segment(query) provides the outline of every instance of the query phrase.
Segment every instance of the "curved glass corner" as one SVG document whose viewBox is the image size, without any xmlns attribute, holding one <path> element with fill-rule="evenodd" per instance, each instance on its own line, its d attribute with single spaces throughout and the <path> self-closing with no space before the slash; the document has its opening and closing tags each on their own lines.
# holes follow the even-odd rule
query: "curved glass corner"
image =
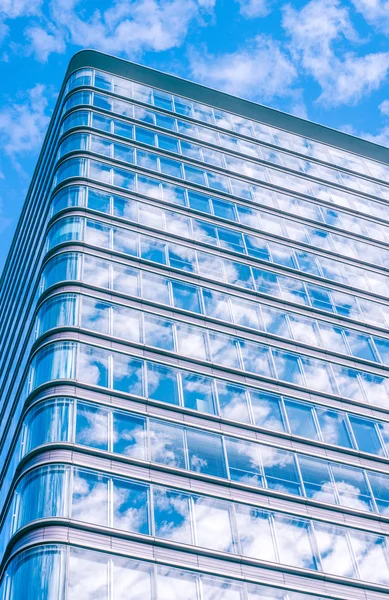
<svg viewBox="0 0 389 600">
<path fill-rule="evenodd" d="M 161 564 L 75 546 L 68 546 L 57 544 L 43 544 L 36 547 L 25 550 L 13 558 L 7 568 L 0 590 L 1 600 L 245 600 L 330 600 L 330 598 L 258 583 L 251 583 L 215 575 L 203 574 L 176 566 L 165 566 Z"/>
</svg>

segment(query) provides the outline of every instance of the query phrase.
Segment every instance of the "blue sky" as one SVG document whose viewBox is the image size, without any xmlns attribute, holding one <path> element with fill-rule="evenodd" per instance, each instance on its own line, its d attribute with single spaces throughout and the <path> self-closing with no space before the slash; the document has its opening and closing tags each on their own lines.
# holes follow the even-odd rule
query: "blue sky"
<svg viewBox="0 0 389 600">
<path fill-rule="evenodd" d="M 94 48 L 221 89 L 335 128 L 365 137 L 389 146 L 389 46 L 389 0 L 319 0 L 286 2 L 273 0 L 125 0 L 98 2 L 87 0 L 0 0 L 0 249 L 0 271 L 4 264 L 52 110 L 70 57 L 81 48 Z"/>
</svg>

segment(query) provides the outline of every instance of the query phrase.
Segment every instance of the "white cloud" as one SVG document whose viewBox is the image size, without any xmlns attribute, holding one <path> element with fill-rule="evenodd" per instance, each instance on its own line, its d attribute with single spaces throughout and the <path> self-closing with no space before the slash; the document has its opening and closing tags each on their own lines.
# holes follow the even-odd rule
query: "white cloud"
<svg viewBox="0 0 389 600">
<path fill-rule="evenodd" d="M 352 52 L 345 53 L 340 49 L 345 42 L 360 42 L 351 22 L 348 10 L 340 5 L 339 0 L 312 0 L 299 11 L 289 5 L 284 8 L 283 25 L 291 41 L 290 45 L 292 54 L 306 72 L 313 76 L 322 88 L 322 92 L 319 99 L 328 105 L 355 104 L 363 96 L 378 88 L 387 76 L 389 68 L 389 52 L 372 53 L 364 56 L 358 56 Z M 339 57 L 336 53 L 335 45 L 337 45 L 338 52 L 343 55 Z"/>
<path fill-rule="evenodd" d="M 36 25 L 31 26 L 25 31 L 38 60 L 46 60 L 51 52 L 64 52 L 66 41 L 81 47 L 91 47 L 109 53 L 124 55 L 132 59 L 146 50 L 161 51 L 180 46 L 184 40 L 191 22 L 197 19 L 199 23 L 204 24 L 204 17 L 210 15 L 216 0 L 128 0 L 118 1 L 105 11 L 95 10 L 89 18 L 84 18 L 82 10 L 82 0 L 52 0 L 50 7 L 51 24 L 49 28 Z"/>
<path fill-rule="evenodd" d="M 389 126 L 385 126 L 384 128 L 380 130 L 377 134 L 373 135 L 373 134 L 363 132 L 359 134 L 361 138 L 362 137 L 374 143 L 384 146 L 389 147 Z"/>
<path fill-rule="evenodd" d="M 366 21 L 375 26 L 386 31 L 389 30 L 389 0 L 352 0 L 353 3 L 356 10 L 362 14 Z"/>
<path fill-rule="evenodd" d="M 11 103 L 0 111 L 0 138 L 3 149 L 9 156 L 14 157 L 38 149 L 42 142 L 47 125 L 49 121 L 49 117 L 46 113 L 48 105 L 45 85 L 38 84 L 24 94 L 24 101 L 20 103 Z"/>
<path fill-rule="evenodd" d="M 268 101 L 277 96 L 284 96 L 291 93 L 291 87 L 295 80 L 297 75 L 295 68 L 286 54 L 282 52 L 279 44 L 267 36 L 258 36 L 251 44 L 247 44 L 245 48 L 229 54 L 211 55 L 204 53 L 193 52 L 190 58 L 192 75 L 196 79 L 208 85 L 214 86 L 235 95 L 248 97 L 262 101 Z"/>
<path fill-rule="evenodd" d="M 50 33 L 38 25 L 26 28 L 25 35 L 30 42 L 37 59 L 42 62 L 46 62 L 50 54 L 54 52 L 61 53 L 65 52 L 66 48 L 66 44 L 64 39 L 57 29 L 52 29 Z"/>
<path fill-rule="evenodd" d="M 379 106 L 379 110 L 385 115 L 389 116 L 389 100 L 384 100 Z"/>
<path fill-rule="evenodd" d="M 35 15 L 39 14 L 40 10 L 43 0 L 0 0 L 0 15 L 6 18 L 10 18 L 11 19 L 19 17 Z"/>
<path fill-rule="evenodd" d="M 262 17 L 267 15 L 270 11 L 270 6 L 268 0 L 238 0 L 240 7 L 240 13 L 245 17 L 249 18 Z"/>
</svg>

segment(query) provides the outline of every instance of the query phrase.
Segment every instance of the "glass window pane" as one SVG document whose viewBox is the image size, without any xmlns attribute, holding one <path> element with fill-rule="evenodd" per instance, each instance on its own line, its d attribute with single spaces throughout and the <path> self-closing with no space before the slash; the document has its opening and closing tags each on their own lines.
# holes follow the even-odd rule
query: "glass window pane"
<svg viewBox="0 0 389 600">
<path fill-rule="evenodd" d="M 152 317 L 151 315 L 145 314 L 144 319 L 144 326 L 145 344 L 170 351 L 174 351 L 173 326 L 171 322 L 162 318 L 156 317 Z"/>
<path fill-rule="evenodd" d="M 235 552 L 232 529 L 230 509 L 231 505 L 225 502 L 210 498 L 202 497 L 194 497 L 194 516 L 196 532 L 196 541 L 199 546 L 225 552 Z"/>
<path fill-rule="evenodd" d="M 190 470 L 218 477 L 226 478 L 227 476 L 221 436 L 207 433 L 192 429 L 187 429 L 186 433 L 188 449 L 189 466 Z"/>
<path fill-rule="evenodd" d="M 87 200 L 87 204 L 88 208 L 101 212 L 108 214 L 111 212 L 110 207 L 110 195 L 106 193 L 101 192 L 92 188 L 88 188 Z"/>
<path fill-rule="evenodd" d="M 161 276 L 152 274 L 147 272 L 142 272 L 142 297 L 149 300 L 164 304 L 169 305 L 171 304 L 169 292 L 168 281 L 167 279 Z"/>
<path fill-rule="evenodd" d="M 158 463 L 182 469 L 187 469 L 185 454 L 184 437 L 184 432 L 183 427 L 161 421 L 150 419 L 149 424 L 149 428 L 151 460 Z"/>
<path fill-rule="evenodd" d="M 345 447 L 351 448 L 352 444 L 347 424 L 347 420 L 345 414 L 328 409 L 317 407 L 316 412 L 320 426 L 322 437 L 324 442 Z"/>
<path fill-rule="evenodd" d="M 138 311 L 123 306 L 113 305 L 112 308 L 112 334 L 113 336 L 137 343 L 141 343 L 141 316 Z"/>
<path fill-rule="evenodd" d="M 279 515 L 275 515 L 274 521 L 281 563 L 314 570 L 318 570 L 318 560 L 314 550 L 312 535 L 309 523 L 301 519 L 283 517 Z"/>
<path fill-rule="evenodd" d="M 369 419 L 368 419 L 354 415 L 349 415 L 349 418 L 355 438 L 357 443 L 357 447 L 362 451 L 371 453 L 380 456 L 384 455 L 384 451 L 378 434 L 375 422 Z"/>
<path fill-rule="evenodd" d="M 140 274 L 138 270 L 121 266 L 117 264 L 113 263 L 112 270 L 112 277 L 113 281 L 112 288 L 117 291 L 133 296 L 138 297 L 140 293 L 140 287 L 139 282 Z"/>
<path fill-rule="evenodd" d="M 386 543 L 383 536 L 373 535 L 361 531 L 361 532 L 350 530 L 350 537 L 351 545 L 354 552 L 360 573 L 361 579 L 385 585 L 389 584 L 389 570 Z"/>
<path fill-rule="evenodd" d="M 313 414 L 313 408 L 307 404 L 289 399 L 285 398 L 284 402 L 287 414 L 291 432 L 293 435 L 297 435 L 311 439 L 319 439 L 318 433 Z"/>
<path fill-rule="evenodd" d="M 278 431 L 285 431 L 285 426 L 281 406 L 281 397 L 279 396 L 261 391 L 255 392 L 254 390 L 250 390 L 250 395 L 251 403 L 255 424 L 260 427 Z"/>
<path fill-rule="evenodd" d="M 304 385 L 299 357 L 298 355 L 279 350 L 274 350 L 273 348 L 272 352 L 278 377 L 280 380 L 300 385 Z"/>
<path fill-rule="evenodd" d="M 369 482 L 380 514 L 387 515 L 389 514 L 389 477 L 387 474 L 383 474 L 370 471 L 367 473 Z"/>
<path fill-rule="evenodd" d="M 79 348 L 77 368 L 77 376 L 78 380 L 94 385 L 108 387 L 108 352 L 94 347 L 82 344 Z"/>
<path fill-rule="evenodd" d="M 75 468 L 73 482 L 72 505 L 72 519 L 78 520 L 99 525 L 108 526 L 108 478 L 102 475 L 85 471 Z"/>
<path fill-rule="evenodd" d="M 200 307 L 200 293 L 198 288 L 189 284 L 184 283 L 173 280 L 172 279 L 171 283 L 173 295 L 173 303 L 175 307 L 191 311 L 197 313 L 201 313 L 202 311 Z"/>
<path fill-rule="evenodd" d="M 268 446 L 261 446 L 261 452 L 262 462 L 267 484 L 270 489 L 302 496 L 302 490 L 299 476 L 296 465 L 294 453 L 275 448 Z"/>
<path fill-rule="evenodd" d="M 327 461 L 315 459 L 307 456 L 299 455 L 298 460 L 302 477 L 304 484 L 307 497 L 320 501 L 332 504 L 336 504 L 338 503 L 335 492 L 335 487 L 331 479 L 329 464 Z"/>
<path fill-rule="evenodd" d="M 101 408 L 78 402 L 77 405 L 76 428 L 76 435 L 75 440 L 77 444 L 82 444 L 91 447 L 108 450 L 108 411 Z"/>
<path fill-rule="evenodd" d="M 236 504 L 236 517 L 238 534 L 243 555 L 266 561 L 277 562 L 270 520 L 270 514 L 266 511 L 243 505 Z"/>
<path fill-rule="evenodd" d="M 179 400 L 178 383 L 177 379 L 178 373 L 174 369 L 153 363 L 147 362 L 147 384 L 148 392 L 147 394 L 149 398 L 170 404 L 179 405 Z"/>
<path fill-rule="evenodd" d="M 141 563 L 137 561 L 130 559 L 114 557 L 113 568 L 113 596 L 112 600 L 151 600 L 152 596 L 152 585 L 153 573 L 152 566 L 146 563 Z M 99 600 L 101 596 L 96 596 Z"/>
<path fill-rule="evenodd" d="M 247 393 L 244 388 L 220 381 L 216 382 L 218 398 L 220 409 L 220 415 L 226 418 L 240 422 L 249 423 L 250 419 L 247 398 Z"/>
<path fill-rule="evenodd" d="M 260 487 L 264 486 L 263 476 L 258 451 L 258 445 L 256 444 L 232 438 L 226 438 L 225 441 L 230 477 L 233 481 L 239 481 L 251 485 Z"/>
<path fill-rule="evenodd" d="M 166 264 L 166 256 L 165 252 L 166 244 L 157 240 L 156 239 L 144 236 L 141 236 L 140 240 L 141 242 L 141 257 L 144 259 L 161 264 Z"/>
<path fill-rule="evenodd" d="M 353 559 L 351 555 L 347 537 L 347 530 L 330 524 L 315 522 L 315 536 L 323 570 L 325 572 L 346 577 L 357 578 Z"/>
<path fill-rule="evenodd" d="M 206 332 L 202 329 L 193 326 L 188 326 L 181 324 L 176 324 L 178 351 L 180 354 L 205 361 L 209 359 L 206 342 Z"/>
<path fill-rule="evenodd" d="M 113 356 L 113 389 L 124 392 L 136 395 L 143 396 L 143 361 L 135 359 L 125 355 L 114 353 Z"/>
<path fill-rule="evenodd" d="M 364 511 L 375 511 L 364 473 L 362 470 L 344 465 L 332 463 L 331 467 L 340 501 L 342 505 Z"/>
<path fill-rule="evenodd" d="M 182 493 L 155 486 L 153 490 L 154 511 L 155 531 L 156 536 L 166 539 L 189 544 L 193 544 L 192 519 L 190 507 L 190 499 L 189 495 Z"/>
<path fill-rule="evenodd" d="M 194 574 L 168 567 L 157 566 L 156 585 L 157 595 L 152 597 L 152 600 L 158 598 L 158 600 L 198 600 L 198 593 L 197 576 Z"/>
<path fill-rule="evenodd" d="M 146 419 L 141 417 L 117 411 L 114 411 L 112 415 L 113 427 L 113 452 L 134 458 L 145 459 L 147 458 L 146 452 L 147 444 Z"/>
<path fill-rule="evenodd" d="M 130 532 L 142 533 L 147 535 L 150 533 L 149 528 L 149 487 L 135 482 L 113 478 L 113 527 Z"/>
<path fill-rule="evenodd" d="M 252 372 L 265 377 L 274 377 L 273 369 L 272 368 L 270 352 L 268 347 L 258 344 L 247 342 L 242 342 L 241 340 L 240 345 L 244 366 L 244 370 Z"/>
<path fill-rule="evenodd" d="M 101 553 L 83 549 L 71 547 L 70 549 L 68 582 L 67 585 L 67 596 L 69 600 L 95 600 L 97 597 L 100 600 L 108 600 L 108 563 L 107 556 Z"/>
<path fill-rule="evenodd" d="M 104 302 L 92 299 L 93 298 L 83 297 L 82 300 L 81 323 L 81 327 L 105 334 L 110 334 L 110 305 Z"/>
<path fill-rule="evenodd" d="M 184 407 L 212 414 L 215 414 L 215 397 L 212 379 L 198 375 L 186 373 L 181 373 L 183 393 Z"/>
</svg>

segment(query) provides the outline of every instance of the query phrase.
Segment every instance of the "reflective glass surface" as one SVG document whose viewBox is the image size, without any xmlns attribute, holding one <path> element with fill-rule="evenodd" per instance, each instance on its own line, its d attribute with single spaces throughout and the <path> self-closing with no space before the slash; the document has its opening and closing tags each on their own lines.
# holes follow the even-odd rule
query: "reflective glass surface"
<svg viewBox="0 0 389 600">
<path fill-rule="evenodd" d="M 159 561 L 151 562 L 75 546 L 51 544 L 42 544 L 34 548 L 24 550 L 10 561 L 2 583 L 2 600 L 50 600 L 55 598 L 59 600 L 126 600 L 194 600 L 276 600 L 328 600 L 329 596 L 320 596 L 267 585 L 248 583 L 241 580 L 206 574 L 177 567 L 163 565 Z"/>
<path fill-rule="evenodd" d="M 31 390 L 53 377 L 74 379 L 76 369 L 78 380 L 93 385 L 100 385 L 137 396 L 142 396 L 164 403 L 178 405 L 200 412 L 214 414 L 242 422 L 250 422 L 266 429 L 284 431 L 336 445 L 353 446 L 377 455 L 388 455 L 388 424 L 384 421 L 379 421 L 343 412 L 286 398 L 250 387 L 229 383 L 223 380 L 182 370 L 176 368 L 83 344 L 66 342 L 53 344 L 38 352 L 32 364 Z M 315 429 L 301 426 L 310 415 L 314 415 Z M 302 423 L 296 419 L 296 403 L 304 417 Z M 56 376 L 52 375 L 52 363 L 57 364 Z M 45 375 L 42 374 L 42 363 L 46 368 Z M 377 398 L 372 398 L 371 403 L 377 402 Z M 369 436 L 364 435 L 369 430 Z"/>
<path fill-rule="evenodd" d="M 387 540 L 383 535 L 238 503 L 157 485 L 110 475 L 77 467 L 53 465 L 32 470 L 19 484 L 19 499 L 12 531 L 37 518 L 61 516 L 93 525 L 107 527 L 147 536 L 153 535 L 168 542 L 173 541 L 229 554 L 237 554 L 263 561 L 275 563 L 384 584 L 389 583 L 389 572 Z M 25 487 L 25 481 L 29 482 L 32 478 L 40 481 L 35 488 L 35 504 L 31 500 L 32 488 Z M 3 530 L 2 535 L 6 537 L 11 533 Z"/>
<path fill-rule="evenodd" d="M 257 487 L 266 488 L 288 494 L 303 496 L 325 503 L 342 505 L 348 508 L 389 515 L 389 475 L 337 462 L 312 457 L 269 445 L 227 436 L 154 418 L 144 417 L 139 414 L 116 410 L 79 400 L 75 403 L 69 399 L 59 399 L 35 408 L 26 420 L 25 442 L 22 449 L 24 454 L 43 444 L 65 441 L 141 460 L 149 461 L 167 466 L 221 478 Z M 75 432 L 72 426 L 75 411 L 76 425 Z M 49 430 L 43 429 L 47 423 Z"/>
</svg>

